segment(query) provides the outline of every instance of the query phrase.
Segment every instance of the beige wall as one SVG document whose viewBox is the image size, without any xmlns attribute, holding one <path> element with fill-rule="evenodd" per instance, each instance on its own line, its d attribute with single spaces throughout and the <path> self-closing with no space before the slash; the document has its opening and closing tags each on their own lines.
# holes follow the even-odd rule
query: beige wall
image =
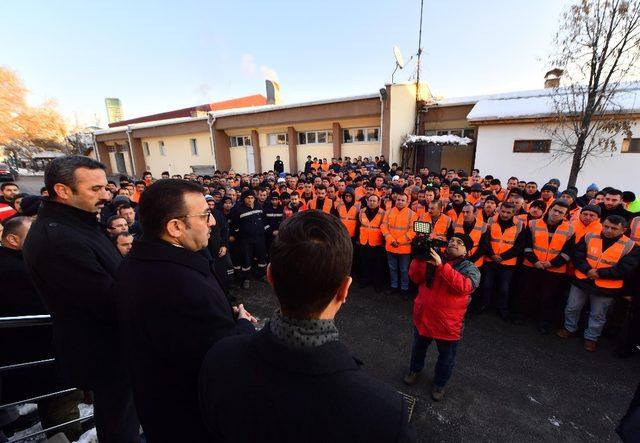
<svg viewBox="0 0 640 443">
<path fill-rule="evenodd" d="M 133 170 L 131 162 L 129 151 L 125 151 L 121 154 L 123 154 L 125 165 L 126 170 L 125 174 L 131 175 Z M 109 156 L 108 161 L 114 174 L 119 173 L 115 157 L 116 152 L 109 152 Z M 109 146 L 119 146 L 114 142 L 107 142 L 106 145 Z M 107 161 L 106 159 L 102 161 Z M 122 143 L 118 144 L 122 145 Z"/>
<path fill-rule="evenodd" d="M 341 146 L 341 155 L 343 159 L 347 156 L 353 159 L 359 156 L 372 158 L 380 155 L 381 151 L 381 143 L 379 142 L 370 143 L 364 142 L 359 143 L 343 143 Z"/>
<path fill-rule="evenodd" d="M 400 165 L 401 159 L 400 147 L 403 142 L 404 135 L 414 133 L 415 123 L 415 103 L 416 89 L 415 84 L 393 84 L 390 89 L 390 127 L 385 129 L 389 131 L 389 137 L 390 145 L 388 162 L 391 164 L 396 162 Z M 425 84 L 423 89 L 429 90 Z"/>
<path fill-rule="evenodd" d="M 262 171 L 265 172 L 273 169 L 274 163 L 277 155 L 279 155 L 284 164 L 284 171 L 289 173 L 290 169 L 289 154 L 289 149 L 288 145 L 266 146 L 261 146 L 261 161 Z"/>
<path fill-rule="evenodd" d="M 304 166 L 308 155 L 312 157 L 318 157 L 319 159 L 326 158 L 329 162 L 333 155 L 333 143 L 326 143 L 324 144 L 311 144 L 297 145 L 297 159 L 298 169 L 302 171 L 304 170 Z"/>
<path fill-rule="evenodd" d="M 145 138 L 141 139 L 143 152 L 147 166 L 147 170 L 151 171 L 154 177 L 159 177 L 161 173 L 166 170 L 173 174 L 183 174 L 192 172 L 191 165 L 213 165 L 213 156 L 211 151 L 210 136 L 209 132 L 189 134 L 172 136 Z M 197 140 L 198 156 L 191 155 L 191 150 L 190 141 L 193 138 Z M 167 156 L 160 156 L 159 141 L 164 141 Z M 144 150 L 144 144 L 146 141 L 149 145 L 150 155 L 147 156 Z"/>
</svg>

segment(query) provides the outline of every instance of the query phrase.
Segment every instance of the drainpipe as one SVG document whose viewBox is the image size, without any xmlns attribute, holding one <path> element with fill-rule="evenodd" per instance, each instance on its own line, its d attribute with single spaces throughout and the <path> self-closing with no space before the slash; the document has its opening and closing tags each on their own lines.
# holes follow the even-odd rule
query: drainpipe
<svg viewBox="0 0 640 443">
<path fill-rule="evenodd" d="M 213 162 L 213 166 L 214 172 L 216 171 L 217 167 L 216 155 L 215 144 L 215 139 L 213 129 L 216 120 L 216 116 L 215 118 L 212 113 L 208 113 L 207 116 L 207 122 L 209 127 L 210 133 L 212 150 Z"/>
<path fill-rule="evenodd" d="M 386 89 L 380 89 L 379 94 L 380 102 L 381 106 L 381 110 L 379 138 L 380 138 L 380 151 L 379 155 L 382 155 L 383 133 L 384 111 L 384 103 L 386 96 Z"/>
<path fill-rule="evenodd" d="M 131 127 L 129 124 L 126 131 L 128 139 L 129 147 L 130 158 L 132 166 L 133 172 L 132 170 L 132 174 L 135 178 L 136 172 L 136 166 L 134 157 L 133 152 L 133 147 L 131 135 L 132 131 Z"/>
<path fill-rule="evenodd" d="M 96 153 L 96 158 L 100 163 L 100 155 L 98 147 L 97 138 L 95 133 L 92 133 L 93 143 L 94 149 Z"/>
</svg>

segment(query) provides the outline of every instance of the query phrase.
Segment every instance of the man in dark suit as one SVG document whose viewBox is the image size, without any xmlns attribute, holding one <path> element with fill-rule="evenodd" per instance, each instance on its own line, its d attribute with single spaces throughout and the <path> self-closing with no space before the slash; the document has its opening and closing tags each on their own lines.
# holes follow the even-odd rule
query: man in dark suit
<svg viewBox="0 0 640 443">
<path fill-rule="evenodd" d="M 208 352 L 200 372 L 199 391 L 201 411 L 207 427 L 210 441 L 239 442 L 271 441 L 286 442 L 325 442 L 334 441 L 369 442 L 414 441 L 415 432 L 408 422 L 407 408 L 401 396 L 391 387 L 370 377 L 359 370 L 359 364 L 340 341 L 333 319 L 346 300 L 352 279 L 349 275 L 353 251 L 352 242 L 339 219 L 319 211 L 303 211 L 283 222 L 273 243 L 267 277 L 276 292 L 281 308 L 260 332 L 251 336 L 228 338 L 220 341 Z"/>
<path fill-rule="evenodd" d="M 100 442 L 128 442 L 139 441 L 139 423 L 134 409 L 130 387 L 127 380 L 123 356 L 117 330 L 117 321 L 113 291 L 114 277 L 121 260 L 120 254 L 104 232 L 97 220 L 97 213 L 110 199 L 104 165 L 87 157 L 72 156 L 55 159 L 46 167 L 44 180 L 49 196 L 44 202 L 24 244 L 23 255 L 33 281 L 52 317 L 57 360 L 68 382 L 73 386 L 93 391 L 96 428 Z"/>
<path fill-rule="evenodd" d="M 254 332 L 254 318 L 240 305 L 235 308 L 229 303 L 212 268 L 213 264 L 200 251 L 207 247 L 211 228 L 215 222 L 199 184 L 177 179 L 164 179 L 154 183 L 145 190 L 139 204 L 140 221 L 145 234 L 143 241 L 136 240 L 130 253 L 124 260 L 117 274 L 115 290 L 122 331 L 127 351 L 127 364 L 133 389 L 135 405 L 148 442 L 206 442 L 205 428 L 198 411 L 197 392 L 197 376 L 204 356 L 209 348 L 223 337 Z"/>
</svg>

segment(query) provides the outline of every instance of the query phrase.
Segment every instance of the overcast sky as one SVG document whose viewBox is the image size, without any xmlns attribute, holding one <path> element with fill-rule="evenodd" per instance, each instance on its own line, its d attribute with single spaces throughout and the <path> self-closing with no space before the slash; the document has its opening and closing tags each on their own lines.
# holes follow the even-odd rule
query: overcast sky
<svg viewBox="0 0 640 443">
<path fill-rule="evenodd" d="M 10 0 L 0 2 L 0 65 L 15 69 L 31 92 L 30 100 L 35 103 L 45 98 L 55 98 L 64 116 L 92 125 L 95 114 L 106 126 L 105 97 L 120 97 L 126 118 L 264 92 L 264 78 L 275 78 L 280 82 L 282 100 L 287 103 L 377 92 L 391 77 L 394 66 L 392 47 L 398 44 L 406 61 L 417 52 L 420 2 L 416 0 L 231 1 L 193 0 L 168 1 L 112 0 L 107 2 Z M 422 79 L 429 84 L 434 94 L 449 97 L 541 88 L 546 65 L 546 58 L 559 23 L 559 17 L 568 0 L 425 0 Z M 413 60 L 395 76 L 398 82 L 415 77 L 415 64 Z"/>
</svg>

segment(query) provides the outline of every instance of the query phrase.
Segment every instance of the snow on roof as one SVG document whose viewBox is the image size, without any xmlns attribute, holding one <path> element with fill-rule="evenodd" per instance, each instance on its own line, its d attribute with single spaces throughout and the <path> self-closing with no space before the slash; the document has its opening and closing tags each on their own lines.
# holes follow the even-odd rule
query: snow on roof
<svg viewBox="0 0 640 443">
<path fill-rule="evenodd" d="M 182 117 L 176 118 L 131 124 L 130 125 L 97 130 L 93 133 L 96 135 L 116 133 L 122 132 L 125 134 L 128 128 L 132 129 L 141 129 L 160 126 L 182 123 L 203 120 L 207 120 L 206 115 L 201 117 Z"/>
<path fill-rule="evenodd" d="M 449 144 L 464 145 L 468 145 L 474 141 L 467 137 L 461 137 L 454 135 L 434 135 L 430 136 L 414 135 L 408 135 L 403 145 L 404 146 L 410 143 L 422 142 L 423 143 Z"/>
<path fill-rule="evenodd" d="M 510 94 L 499 97 L 485 98 L 478 101 L 467 116 L 468 121 L 478 121 L 525 118 L 539 118 L 556 114 L 553 97 L 554 89 L 543 89 L 534 94 L 535 90 L 524 94 Z M 631 113 L 640 112 L 640 82 L 621 85 L 606 106 L 605 111 L 612 113 Z M 570 94 L 567 89 L 559 91 L 561 93 Z"/>
</svg>

